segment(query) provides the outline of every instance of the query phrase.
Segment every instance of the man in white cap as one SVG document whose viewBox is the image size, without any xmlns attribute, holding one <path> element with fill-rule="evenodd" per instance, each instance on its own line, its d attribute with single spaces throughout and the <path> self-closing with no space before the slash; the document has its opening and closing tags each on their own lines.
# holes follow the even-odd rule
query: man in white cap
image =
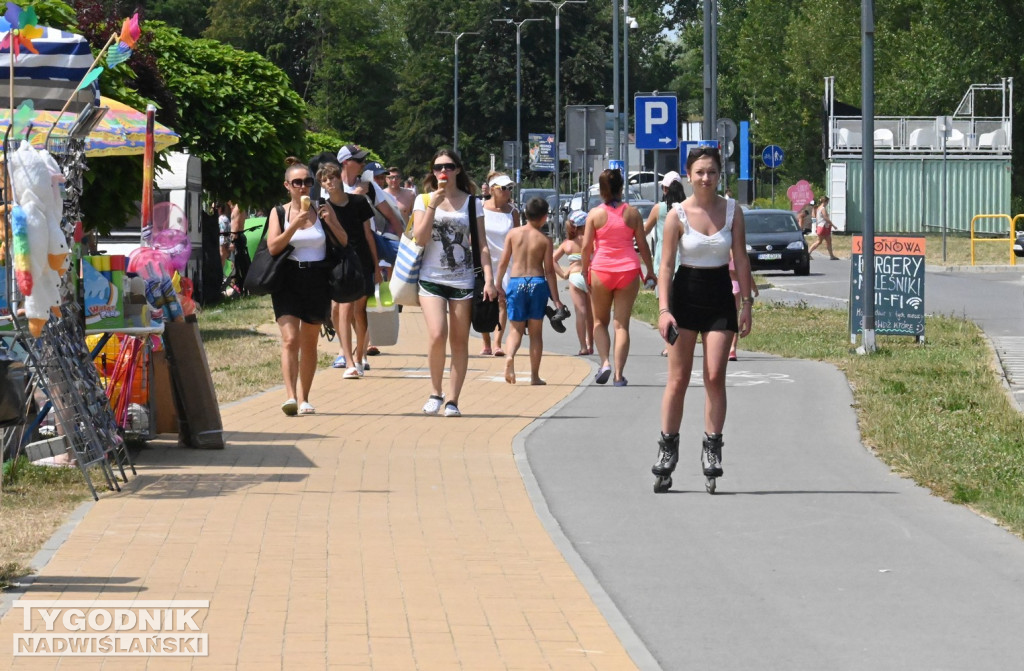
<svg viewBox="0 0 1024 671">
<path fill-rule="evenodd" d="M 392 208 L 386 197 L 383 190 L 372 178 L 364 181 L 363 177 L 364 167 L 369 152 L 353 144 L 342 146 L 338 153 L 338 161 L 342 168 L 341 180 L 346 193 L 365 194 L 372 204 L 389 223 L 389 232 L 400 237 L 406 227 L 402 221 L 397 207 Z"/>
</svg>

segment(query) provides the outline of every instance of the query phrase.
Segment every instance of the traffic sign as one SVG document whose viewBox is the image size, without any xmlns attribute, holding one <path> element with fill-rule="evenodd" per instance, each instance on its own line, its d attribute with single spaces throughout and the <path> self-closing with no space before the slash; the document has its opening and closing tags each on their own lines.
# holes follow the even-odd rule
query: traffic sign
<svg viewBox="0 0 1024 671">
<path fill-rule="evenodd" d="M 776 145 L 767 145 L 762 152 L 762 160 L 767 167 L 773 169 L 779 167 L 783 162 L 785 154 L 782 148 Z"/>
<path fill-rule="evenodd" d="M 675 148 L 678 144 L 677 100 L 676 96 L 636 96 L 634 100 L 636 149 L 641 150 L 670 150 Z"/>
<path fill-rule="evenodd" d="M 687 176 L 686 167 L 687 157 L 690 150 L 696 147 L 718 147 L 719 143 L 714 140 L 701 140 L 699 141 L 684 141 L 679 143 L 679 158 L 680 166 L 679 171 L 681 176 Z"/>
</svg>

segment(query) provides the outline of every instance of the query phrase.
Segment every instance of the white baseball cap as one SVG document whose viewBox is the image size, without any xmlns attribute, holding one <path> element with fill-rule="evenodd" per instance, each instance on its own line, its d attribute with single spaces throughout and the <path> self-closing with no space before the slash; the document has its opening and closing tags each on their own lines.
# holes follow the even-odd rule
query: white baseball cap
<svg viewBox="0 0 1024 671">
<path fill-rule="evenodd" d="M 674 182 L 682 183 L 682 179 L 679 173 L 675 171 L 671 171 L 665 174 L 661 182 L 662 186 L 667 188 Z"/>
<path fill-rule="evenodd" d="M 509 176 L 505 175 L 498 175 L 491 179 L 487 184 L 492 187 L 498 186 L 497 187 L 505 186 L 513 184 L 513 180 Z"/>
</svg>

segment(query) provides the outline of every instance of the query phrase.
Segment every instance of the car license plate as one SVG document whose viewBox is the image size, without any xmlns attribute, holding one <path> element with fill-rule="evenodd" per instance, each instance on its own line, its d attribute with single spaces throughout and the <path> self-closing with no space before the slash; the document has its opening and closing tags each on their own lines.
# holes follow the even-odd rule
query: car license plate
<svg viewBox="0 0 1024 671">
<path fill-rule="evenodd" d="M 779 253 L 762 253 L 757 255 L 757 259 L 762 261 L 766 261 L 781 260 L 783 254 Z"/>
</svg>

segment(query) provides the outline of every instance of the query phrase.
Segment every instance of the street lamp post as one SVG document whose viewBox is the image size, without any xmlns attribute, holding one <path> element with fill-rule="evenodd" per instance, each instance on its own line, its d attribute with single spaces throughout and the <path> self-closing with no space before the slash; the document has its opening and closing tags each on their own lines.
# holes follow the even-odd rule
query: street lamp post
<svg viewBox="0 0 1024 671">
<path fill-rule="evenodd" d="M 466 35 L 478 35 L 480 32 L 475 32 L 465 31 L 456 33 L 452 31 L 435 31 L 436 34 L 451 35 L 455 37 L 454 46 L 454 117 L 453 140 L 453 148 L 457 153 L 458 149 L 458 54 L 458 43 L 461 38 Z"/>
<path fill-rule="evenodd" d="M 554 121 L 555 126 L 554 139 L 554 183 L 556 208 L 554 213 L 556 238 L 560 238 L 561 228 L 560 208 L 556 206 L 560 200 L 560 188 L 559 184 L 560 170 L 560 153 L 559 149 L 560 133 L 560 11 L 565 4 L 585 4 L 586 0 L 563 0 L 559 3 L 552 0 L 530 0 L 531 3 L 542 3 L 552 5 L 555 9 L 555 82 Z"/>
<path fill-rule="evenodd" d="M 516 197 L 518 203 L 521 178 L 521 159 L 522 155 L 521 146 L 521 39 L 521 30 L 523 25 L 531 21 L 542 21 L 546 19 L 538 18 L 528 18 L 518 22 L 508 18 L 495 19 L 491 21 L 514 25 L 516 29 L 516 148 L 514 157 L 515 177 L 517 192 Z"/>
<path fill-rule="evenodd" d="M 624 0 L 623 7 L 624 16 L 623 29 L 623 114 L 626 123 L 623 134 L 624 140 L 623 144 L 624 148 L 622 155 L 625 167 L 623 177 L 627 184 L 624 193 L 624 200 L 629 201 L 628 175 L 629 171 L 629 155 L 628 151 L 629 145 L 628 139 L 629 135 L 628 129 L 629 111 L 629 65 L 628 61 L 629 53 L 628 38 L 629 30 L 639 27 L 636 19 L 628 15 L 629 2 Z M 657 173 L 657 166 L 655 166 L 655 176 Z"/>
</svg>

